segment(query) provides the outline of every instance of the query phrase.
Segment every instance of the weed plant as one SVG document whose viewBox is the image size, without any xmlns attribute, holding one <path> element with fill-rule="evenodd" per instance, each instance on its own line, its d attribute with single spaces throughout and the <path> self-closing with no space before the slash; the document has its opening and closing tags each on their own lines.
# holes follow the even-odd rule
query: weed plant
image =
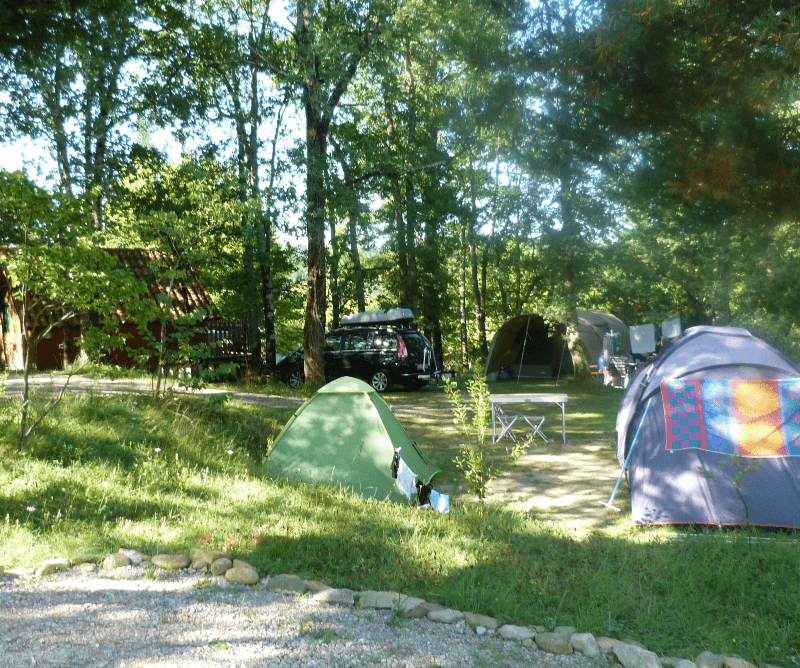
<svg viewBox="0 0 800 668">
<path fill-rule="evenodd" d="M 263 576 L 291 572 L 339 587 L 400 591 L 458 609 L 492 615 L 502 622 L 549 626 L 568 624 L 596 635 L 636 640 L 661 655 L 693 659 L 702 650 L 741 656 L 759 665 L 765 663 L 791 668 L 800 662 L 800 629 L 796 607 L 800 596 L 800 551 L 796 535 L 760 534 L 752 530 L 717 532 L 676 539 L 639 532 L 596 533 L 580 541 L 545 518 L 509 512 L 491 503 L 481 512 L 477 505 L 455 497 L 449 516 L 386 501 L 366 500 L 334 487 L 267 480 L 261 466 L 271 442 L 293 411 L 260 408 L 226 398 L 90 396 L 66 399 L 30 438 L 23 452 L 14 450 L 13 422 L 0 421 L 0 565 L 33 566 L 48 557 L 98 556 L 127 546 L 149 554 L 183 552 L 200 545 L 225 550 L 254 564 Z M 612 430 L 619 394 L 570 388 L 570 438 L 583 433 L 595 438 Z M 456 446 L 434 430 L 429 440 L 416 438 L 438 466 L 458 451 Z M 389 395 L 390 403 L 430 402 L 446 413 L 446 396 L 438 391 Z M 1 401 L 0 417 L 13 408 L 12 398 Z"/>
</svg>

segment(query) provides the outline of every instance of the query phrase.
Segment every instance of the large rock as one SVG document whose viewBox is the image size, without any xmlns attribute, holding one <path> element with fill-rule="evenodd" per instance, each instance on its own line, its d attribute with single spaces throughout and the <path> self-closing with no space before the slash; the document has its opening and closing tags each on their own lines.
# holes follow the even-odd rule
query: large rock
<svg viewBox="0 0 800 668">
<path fill-rule="evenodd" d="M 465 615 L 462 611 L 446 608 L 439 610 L 433 610 L 428 612 L 427 617 L 429 619 L 436 622 L 448 624 L 453 624 L 464 619 Z"/>
<path fill-rule="evenodd" d="M 531 628 L 509 624 L 505 624 L 499 628 L 498 633 L 503 639 L 519 641 L 534 640 L 535 633 Z"/>
<path fill-rule="evenodd" d="M 187 568 L 191 565 L 191 559 L 184 555 L 179 555 L 161 554 L 152 556 L 152 564 L 162 569 L 170 571 L 179 570 Z"/>
<path fill-rule="evenodd" d="M 637 646 L 627 644 L 623 644 L 613 648 L 612 651 L 624 668 L 663 668 L 658 657 L 655 653 Z"/>
<path fill-rule="evenodd" d="M 353 592 L 348 589 L 340 589 L 328 588 L 321 591 L 314 593 L 312 597 L 315 601 L 326 604 L 332 605 L 336 605 L 344 607 L 352 607 L 355 601 Z"/>
<path fill-rule="evenodd" d="M 596 639 L 599 648 L 602 653 L 610 653 L 613 649 L 615 647 L 625 644 L 621 641 L 617 639 L 606 637 L 596 637 Z"/>
<path fill-rule="evenodd" d="M 43 562 L 36 568 L 35 573 L 38 576 L 47 576 L 60 571 L 68 570 L 71 565 L 69 560 L 64 558 L 53 558 L 55 559 L 50 559 Z"/>
<path fill-rule="evenodd" d="M 563 632 L 555 631 L 554 632 L 536 633 L 534 641 L 539 649 L 551 654 L 568 655 L 573 654 L 574 650 L 570 640 L 570 636 Z"/>
<path fill-rule="evenodd" d="M 698 668 L 722 668 L 723 664 L 723 659 L 710 651 L 705 651 L 697 656 L 695 663 Z"/>
<path fill-rule="evenodd" d="M 190 550 L 190 557 L 192 561 L 205 561 L 209 564 L 220 558 L 229 556 L 224 551 L 197 548 Z"/>
<path fill-rule="evenodd" d="M 399 598 L 399 594 L 395 592 L 391 592 L 367 590 L 359 593 L 358 600 L 358 608 L 386 609 L 393 609 L 398 602 Z"/>
<path fill-rule="evenodd" d="M 259 582 L 259 577 L 257 571 L 251 567 L 243 566 L 234 566 L 226 571 L 224 575 L 226 581 L 237 584 L 254 585 Z"/>
<path fill-rule="evenodd" d="M 426 600 L 415 597 L 405 596 L 400 596 L 396 608 L 399 613 L 405 617 L 410 618 L 421 618 L 427 616 L 429 609 L 426 604 Z"/>
<path fill-rule="evenodd" d="M 498 622 L 495 618 L 470 612 L 466 612 L 464 615 L 465 622 L 471 629 L 477 632 L 478 627 L 482 627 L 486 630 L 493 631 L 498 628 Z"/>
<path fill-rule="evenodd" d="M 723 663 L 726 668 L 757 668 L 755 665 L 736 655 L 729 655 L 724 658 Z"/>
<path fill-rule="evenodd" d="M 143 555 L 134 549 L 120 548 L 117 552 L 127 557 L 130 561 L 130 563 L 137 566 L 140 565 L 145 558 L 145 555 Z"/>
<path fill-rule="evenodd" d="M 305 580 L 306 584 L 308 588 L 307 592 L 316 593 L 330 588 L 330 585 L 323 581 L 317 580 Z"/>
<path fill-rule="evenodd" d="M 304 594 L 308 589 L 307 583 L 296 575 L 286 574 L 281 574 L 269 579 L 266 584 L 268 590 L 299 595 Z"/>
<path fill-rule="evenodd" d="M 113 570 L 131 565 L 130 559 L 126 555 L 119 553 L 115 553 L 107 556 L 104 560 L 102 565 L 105 570 Z"/>
<path fill-rule="evenodd" d="M 602 654 L 596 639 L 593 634 L 587 633 L 573 633 L 570 637 L 570 642 L 572 645 L 574 650 L 588 657 L 600 657 Z"/>
<path fill-rule="evenodd" d="M 689 660 L 677 657 L 661 657 L 660 660 L 661 663 L 664 668 L 697 668 L 694 662 Z"/>
<path fill-rule="evenodd" d="M 232 561 L 228 558 L 223 556 L 215 559 L 210 565 L 210 571 L 212 575 L 217 576 L 224 575 L 227 571 L 233 567 Z"/>
</svg>

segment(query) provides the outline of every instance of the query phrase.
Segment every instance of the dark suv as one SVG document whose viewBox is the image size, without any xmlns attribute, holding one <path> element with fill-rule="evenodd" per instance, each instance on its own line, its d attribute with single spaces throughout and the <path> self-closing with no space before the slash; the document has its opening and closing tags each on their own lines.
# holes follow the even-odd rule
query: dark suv
<svg viewBox="0 0 800 668">
<path fill-rule="evenodd" d="M 419 331 L 404 327 L 378 324 L 356 324 L 342 327 L 325 334 L 324 365 L 326 378 L 330 380 L 342 376 L 353 376 L 365 379 L 378 393 L 390 391 L 396 383 L 402 385 L 407 389 L 417 389 L 428 384 L 434 384 L 441 372 L 437 367 L 433 349 L 430 343 Z M 304 382 L 304 365 L 303 349 L 301 348 L 282 359 L 276 367 L 281 379 L 292 387 L 297 387 Z"/>
</svg>

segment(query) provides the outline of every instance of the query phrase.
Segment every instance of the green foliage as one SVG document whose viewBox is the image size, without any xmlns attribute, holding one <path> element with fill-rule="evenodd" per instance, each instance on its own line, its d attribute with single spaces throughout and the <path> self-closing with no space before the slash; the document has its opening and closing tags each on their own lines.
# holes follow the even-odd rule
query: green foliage
<svg viewBox="0 0 800 668">
<path fill-rule="evenodd" d="M 206 329 L 204 318 L 212 314 L 209 308 L 199 307 L 188 312 L 175 307 L 180 286 L 195 284 L 197 267 L 211 274 L 234 262 L 231 252 L 237 247 L 236 234 L 242 215 L 253 205 L 238 200 L 235 177 L 213 159 L 186 157 L 176 165 L 168 164 L 154 151 L 139 147 L 134 152 L 134 160 L 119 183 L 114 204 L 115 238 L 125 245 L 140 246 L 151 249 L 149 282 L 158 288 L 158 299 L 129 300 L 126 304 L 126 314 L 136 325 L 145 347 L 127 349 L 142 368 L 154 367 L 160 370 L 189 368 L 209 358 L 213 351 L 209 345 L 196 339 Z M 199 376 L 186 381 L 196 387 L 202 380 Z M 155 390 L 161 390 L 161 376 Z M 152 328 L 153 322 L 158 324 L 157 331 Z"/>
<path fill-rule="evenodd" d="M 107 351 L 121 348 L 125 339 L 119 332 L 117 306 L 125 300 L 135 283 L 128 271 L 118 265 L 115 259 L 97 245 L 98 241 L 85 201 L 66 195 L 52 195 L 34 184 L 23 174 L 0 172 L 0 218 L 6 231 L 5 238 L 13 245 L 0 256 L 0 268 L 8 276 L 9 286 L 14 302 L 20 309 L 21 330 L 26 380 L 31 368 L 31 359 L 39 342 L 56 327 L 63 327 L 89 313 L 97 314 L 98 324 L 84 329 L 81 345 L 86 354 L 96 358 Z M 18 442 L 21 446 L 39 421 L 43 419 L 60 399 L 44 407 L 33 424 L 29 424 L 29 389 L 26 381 L 19 416 Z M 45 321 L 38 329 L 29 324 L 38 321 Z"/>
<path fill-rule="evenodd" d="M 464 401 L 457 380 L 445 379 L 445 390 L 451 403 L 453 412 L 453 422 L 458 425 L 466 441 L 459 446 L 460 453 L 455 462 L 457 467 L 465 474 L 468 491 L 476 496 L 483 505 L 488 494 L 488 484 L 500 475 L 499 464 L 513 462 L 522 454 L 532 439 L 522 442 L 516 442 L 511 450 L 507 450 L 504 457 L 493 455 L 489 446 L 486 442 L 491 420 L 491 406 L 489 400 L 489 391 L 485 376 L 477 374 L 466 380 L 466 386 L 471 402 L 468 406 Z"/>
<path fill-rule="evenodd" d="M 725 481 L 732 485 L 742 507 L 730 507 L 729 509 L 736 518 L 745 526 L 749 526 L 749 508 L 744 490 L 753 476 L 758 470 L 759 462 L 757 458 L 748 459 L 741 455 L 736 455 L 729 458 L 721 458 L 715 463 Z M 716 481 L 717 477 L 713 470 L 698 467 L 698 475 Z"/>
</svg>

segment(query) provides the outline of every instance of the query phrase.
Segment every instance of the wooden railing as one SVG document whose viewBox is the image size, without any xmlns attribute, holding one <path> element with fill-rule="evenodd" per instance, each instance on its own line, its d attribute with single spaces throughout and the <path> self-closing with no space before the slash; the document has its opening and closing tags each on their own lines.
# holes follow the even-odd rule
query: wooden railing
<svg viewBox="0 0 800 668">
<path fill-rule="evenodd" d="M 250 325 L 248 321 L 226 320 L 209 321 L 206 333 L 206 342 L 214 346 L 211 358 L 216 358 L 245 355 L 249 354 L 252 349 L 250 338 Z"/>
</svg>

